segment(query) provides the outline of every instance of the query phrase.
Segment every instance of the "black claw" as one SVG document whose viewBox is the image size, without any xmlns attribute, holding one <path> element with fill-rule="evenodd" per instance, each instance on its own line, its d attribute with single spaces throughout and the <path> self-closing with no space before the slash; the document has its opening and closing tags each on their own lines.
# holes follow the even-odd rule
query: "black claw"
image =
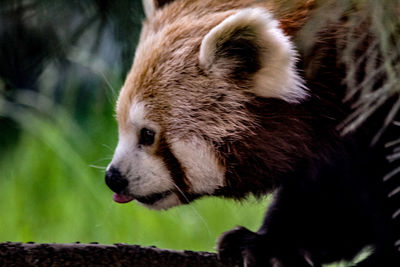
<svg viewBox="0 0 400 267">
<path fill-rule="evenodd" d="M 238 266 L 255 266 L 256 261 L 256 257 L 253 253 L 251 248 L 254 244 L 258 234 L 255 233 L 243 227 L 238 227 L 230 231 L 226 232 L 219 238 L 217 247 L 218 257 L 221 261 L 226 262 L 230 261 L 240 265 Z"/>
</svg>

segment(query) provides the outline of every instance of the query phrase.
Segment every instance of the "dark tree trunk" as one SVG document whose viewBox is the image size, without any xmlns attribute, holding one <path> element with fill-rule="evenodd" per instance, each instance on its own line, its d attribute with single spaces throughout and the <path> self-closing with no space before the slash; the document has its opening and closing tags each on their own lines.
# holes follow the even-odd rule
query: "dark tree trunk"
<svg viewBox="0 0 400 267">
<path fill-rule="evenodd" d="M 182 251 L 165 250 L 152 247 L 141 247 L 137 245 L 115 244 L 116 245 L 84 244 L 77 243 L 71 244 L 46 244 L 24 243 L 14 243 L 9 242 L 0 244 L 0 266 L 67 266 L 119 266 L 124 267 L 133 266 L 137 267 L 160 266 L 188 266 L 192 267 L 209 266 L 226 267 L 236 265 L 232 264 L 222 264 L 217 258 L 215 253 L 204 252 Z"/>
</svg>

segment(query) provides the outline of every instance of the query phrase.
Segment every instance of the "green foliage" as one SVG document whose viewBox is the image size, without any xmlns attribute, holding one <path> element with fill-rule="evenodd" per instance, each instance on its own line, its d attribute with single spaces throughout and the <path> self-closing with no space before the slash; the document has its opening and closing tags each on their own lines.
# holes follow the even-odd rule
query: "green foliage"
<svg viewBox="0 0 400 267">
<path fill-rule="evenodd" d="M 384 105 L 394 98 L 395 100 L 387 114 L 381 128 L 377 133 L 372 143 L 376 143 L 391 123 L 395 121 L 400 109 L 400 91 L 399 80 L 400 70 L 399 66 L 400 50 L 398 39 L 400 32 L 400 27 L 398 9 L 400 5 L 400 0 L 382 1 L 364 0 L 355 2 L 361 7 L 358 14 L 349 18 L 349 23 L 351 26 L 351 31 L 346 35 L 347 44 L 342 55 L 342 59 L 347 68 L 347 75 L 345 82 L 348 87 L 348 92 L 344 100 L 351 102 L 354 112 L 343 123 L 344 133 L 350 132 L 360 126 Z M 360 78 L 360 72 L 364 70 L 366 74 Z"/>
</svg>

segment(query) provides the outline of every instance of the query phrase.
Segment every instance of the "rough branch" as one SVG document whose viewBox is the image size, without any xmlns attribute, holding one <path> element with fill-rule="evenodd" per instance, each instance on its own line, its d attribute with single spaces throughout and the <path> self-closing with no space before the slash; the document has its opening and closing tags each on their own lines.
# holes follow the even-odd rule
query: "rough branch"
<svg viewBox="0 0 400 267">
<path fill-rule="evenodd" d="M 185 251 L 177 251 L 160 249 L 152 247 L 141 247 L 137 245 L 114 244 L 116 245 L 84 244 L 77 243 L 71 244 L 46 244 L 24 243 L 8 243 L 0 243 L 0 266 L 53 266 L 105 266 L 109 267 L 114 266 L 133 266 L 137 267 L 160 266 L 187 266 L 194 267 L 209 266 L 226 267 L 237 266 L 233 264 L 222 264 L 217 258 L 216 253 Z"/>
</svg>

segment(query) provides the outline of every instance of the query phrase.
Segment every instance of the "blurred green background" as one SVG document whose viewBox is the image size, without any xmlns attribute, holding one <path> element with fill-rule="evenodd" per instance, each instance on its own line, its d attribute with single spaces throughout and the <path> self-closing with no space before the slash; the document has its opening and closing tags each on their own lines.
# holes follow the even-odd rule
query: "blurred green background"
<svg viewBox="0 0 400 267">
<path fill-rule="evenodd" d="M 0 241 L 63 243 L 75 242 L 124 243 L 156 246 L 164 248 L 214 251 L 216 240 L 221 233 L 241 224 L 254 231 L 259 227 L 266 207 L 271 197 L 260 200 L 251 199 L 242 203 L 214 198 L 201 199 L 190 205 L 177 207 L 167 211 L 151 211 L 135 203 L 121 204 L 112 202 L 112 193 L 104 184 L 104 171 L 111 158 L 117 142 L 117 127 L 114 115 L 115 100 L 133 58 L 143 13 L 140 1 L 119 1 L 99 0 L 95 1 L 13 0 L 1 2 L 0 7 L 0 233 Z"/>
</svg>

